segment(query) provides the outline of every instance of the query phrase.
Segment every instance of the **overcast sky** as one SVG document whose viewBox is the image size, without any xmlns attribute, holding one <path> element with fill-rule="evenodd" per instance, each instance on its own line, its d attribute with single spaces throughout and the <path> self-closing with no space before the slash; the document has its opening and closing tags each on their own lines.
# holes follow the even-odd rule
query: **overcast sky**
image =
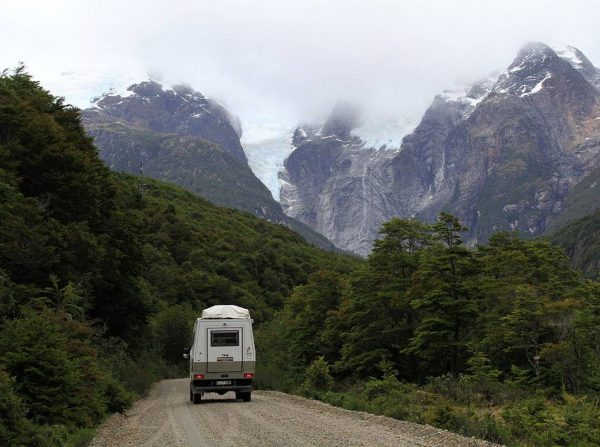
<svg viewBox="0 0 600 447">
<path fill-rule="evenodd" d="M 168 82 L 185 82 L 205 94 L 220 100 L 245 121 L 309 119 L 323 115 L 337 99 L 346 99 L 401 115 L 425 108 L 434 95 L 461 79 L 475 79 L 508 65 L 521 45 L 529 41 L 562 42 L 579 47 L 596 65 L 600 65 L 600 0 L 531 0 L 509 1 L 465 0 L 319 0 L 188 0 L 0 0 L 0 67 L 11 67 L 24 60 L 32 74 L 46 86 L 82 108 L 92 95 L 112 85 L 138 80 L 150 72 L 161 75 Z"/>
</svg>

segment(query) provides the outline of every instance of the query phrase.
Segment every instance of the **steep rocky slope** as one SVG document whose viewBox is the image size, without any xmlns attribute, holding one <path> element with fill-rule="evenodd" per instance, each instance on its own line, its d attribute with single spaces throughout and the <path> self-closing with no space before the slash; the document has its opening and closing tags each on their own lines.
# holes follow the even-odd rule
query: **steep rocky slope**
<svg viewBox="0 0 600 447">
<path fill-rule="evenodd" d="M 218 145 L 235 158 L 245 162 L 246 158 L 239 140 L 241 133 L 241 126 L 238 119 L 229 114 L 223 106 L 184 85 L 176 85 L 169 89 L 164 89 L 160 83 L 153 81 L 147 81 L 131 85 L 123 95 L 113 94 L 103 95 L 94 102 L 95 107 L 85 110 L 83 114 L 86 125 L 104 123 L 124 122 L 136 127 L 158 132 L 199 137 Z"/>
<path fill-rule="evenodd" d="M 296 148 L 285 163 L 281 201 L 285 211 L 321 232 L 340 247 L 364 254 L 368 253 L 381 223 L 394 216 L 410 217 L 431 220 L 443 209 L 454 213 L 470 228 L 468 237 L 473 242 L 486 240 L 492 232 L 503 229 L 516 230 L 531 236 L 542 234 L 565 210 L 565 201 L 576 188 L 600 163 L 600 93 L 596 86 L 600 73 L 579 50 L 569 47 L 556 51 L 540 42 L 523 46 L 515 59 L 503 73 L 472 85 L 463 92 L 446 92 L 437 96 L 412 134 L 406 136 L 398 150 L 378 150 L 366 148 L 359 138 L 350 136 L 348 129 L 356 126 L 356 118 L 336 110 L 326 124 L 317 129 L 298 128 L 294 141 Z"/>
<path fill-rule="evenodd" d="M 348 104 L 340 104 L 334 110 L 329 120 L 320 128 L 305 126 L 298 128 L 293 136 L 294 151 L 285 162 L 285 169 L 280 175 L 281 187 L 281 205 L 287 214 L 305 223 L 321 233 L 335 238 L 337 246 L 362 254 L 367 253 L 381 223 L 394 214 L 394 209 L 391 203 L 390 188 L 393 179 L 390 162 L 396 151 L 367 148 L 360 138 L 351 136 L 350 132 L 356 124 L 355 113 Z"/>
<path fill-rule="evenodd" d="M 140 172 L 147 176 L 174 183 L 206 198 L 216 204 L 247 211 L 264 219 L 287 226 L 297 231 L 310 242 L 332 250 L 333 246 L 327 239 L 304 224 L 286 216 L 269 191 L 250 169 L 240 142 L 241 128 L 239 121 L 229 113 L 224 107 L 186 86 L 174 86 L 169 90 L 153 80 L 132 85 L 123 96 L 113 93 L 104 95 L 96 100 L 93 107 L 82 111 L 82 120 L 87 131 L 94 139 L 101 158 L 112 170 L 136 174 Z"/>
</svg>

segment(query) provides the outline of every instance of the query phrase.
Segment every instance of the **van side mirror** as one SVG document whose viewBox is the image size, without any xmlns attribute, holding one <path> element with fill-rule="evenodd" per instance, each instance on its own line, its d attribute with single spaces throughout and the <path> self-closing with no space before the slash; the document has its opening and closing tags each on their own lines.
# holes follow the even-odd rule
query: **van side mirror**
<svg viewBox="0 0 600 447">
<path fill-rule="evenodd" d="M 183 357 L 184 359 L 188 359 L 190 358 L 190 354 L 189 353 L 190 349 L 189 348 L 185 348 L 183 353 Z"/>
</svg>

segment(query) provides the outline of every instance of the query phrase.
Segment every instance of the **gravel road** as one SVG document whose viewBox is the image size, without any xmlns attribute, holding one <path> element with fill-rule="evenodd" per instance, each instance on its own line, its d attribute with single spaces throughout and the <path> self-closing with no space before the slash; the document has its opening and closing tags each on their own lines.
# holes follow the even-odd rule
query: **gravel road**
<svg viewBox="0 0 600 447">
<path fill-rule="evenodd" d="M 334 447 L 359 446 L 427 447 L 494 446 L 486 442 L 463 437 L 431 427 L 400 421 L 390 418 L 336 408 L 323 403 L 277 392 L 263 391 L 253 391 L 251 402 L 235 401 L 233 392 L 223 395 L 207 394 L 200 405 L 192 405 L 188 399 L 190 382 L 186 379 L 162 381 L 155 385 L 149 397 L 138 401 L 125 415 L 117 414 L 110 417 L 100 428 L 91 446 L 95 447 L 106 446 L 187 446 L 191 447 L 242 446 L 280 447 L 307 446 L 330 446 Z"/>
</svg>

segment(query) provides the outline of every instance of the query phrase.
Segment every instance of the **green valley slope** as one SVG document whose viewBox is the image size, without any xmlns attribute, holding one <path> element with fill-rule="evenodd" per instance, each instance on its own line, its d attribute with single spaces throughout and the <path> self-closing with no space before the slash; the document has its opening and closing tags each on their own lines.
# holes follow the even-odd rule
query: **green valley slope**
<svg viewBox="0 0 600 447">
<path fill-rule="evenodd" d="M 564 249 L 574 265 L 580 269 L 586 277 L 597 278 L 600 274 L 600 207 L 594 213 L 572 222 L 556 230 L 548 235 L 549 240 L 554 244 L 558 245 Z"/>
<path fill-rule="evenodd" d="M 98 156 L 97 150 L 81 125 L 79 110 L 52 96 L 20 68 L 0 75 L 0 445 L 31 446 L 85 445 L 94 427 L 108 414 L 121 411 L 158 379 L 182 374 L 185 367 L 180 352 L 188 344 L 193 322 L 204 307 L 214 304 L 235 303 L 249 308 L 257 324 L 268 320 L 281 308 L 295 286 L 305 283 L 310 274 L 325 268 L 345 274 L 361 261 L 315 248 L 288 228 L 233 209 L 219 207 L 180 188 L 144 178 L 145 192 L 141 195 L 137 177 L 111 172 Z"/>
<path fill-rule="evenodd" d="M 230 207 L 245 211 L 270 221 L 288 226 L 300 234 L 312 244 L 330 250 L 335 250 L 334 245 L 323 236 L 306 225 L 285 215 L 280 206 L 263 183 L 256 177 L 248 165 L 239 140 L 241 132 L 238 122 L 220 105 L 185 86 L 174 86 L 169 90 L 153 80 L 132 85 L 124 96 L 108 94 L 96 100 L 94 107 L 82 111 L 82 118 L 87 131 L 94 139 L 101 159 L 114 171 L 136 174 L 142 170 L 144 175 L 178 185 L 201 196 L 218 205 Z"/>
</svg>

